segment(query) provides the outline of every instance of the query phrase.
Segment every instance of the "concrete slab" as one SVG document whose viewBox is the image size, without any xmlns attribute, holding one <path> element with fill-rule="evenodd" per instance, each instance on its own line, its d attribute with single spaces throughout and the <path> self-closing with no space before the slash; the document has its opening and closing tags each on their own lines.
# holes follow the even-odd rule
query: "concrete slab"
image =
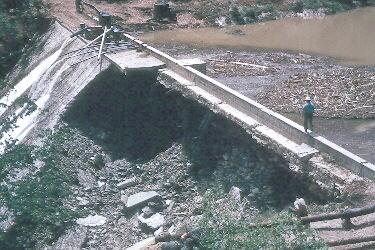
<svg viewBox="0 0 375 250">
<path fill-rule="evenodd" d="M 127 208 L 131 208 L 144 205 L 146 203 L 149 201 L 152 201 L 160 198 L 160 196 L 157 192 L 153 191 L 150 191 L 146 192 L 140 192 L 132 195 L 128 197 L 127 203 L 126 206 Z"/>
<path fill-rule="evenodd" d="M 165 63 L 155 58 L 144 52 L 139 52 L 135 50 L 131 50 L 127 51 L 123 51 L 116 53 L 110 53 L 106 54 L 107 58 L 111 61 L 124 72 L 141 71 L 141 70 L 156 71 L 160 69 L 165 67 Z"/>
</svg>

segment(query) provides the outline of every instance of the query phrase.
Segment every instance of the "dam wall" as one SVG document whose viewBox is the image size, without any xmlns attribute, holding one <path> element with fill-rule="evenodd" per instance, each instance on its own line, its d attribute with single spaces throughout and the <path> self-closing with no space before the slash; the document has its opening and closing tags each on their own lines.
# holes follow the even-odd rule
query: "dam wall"
<svg viewBox="0 0 375 250">
<path fill-rule="evenodd" d="M 246 122 L 246 116 L 253 118 L 249 125 L 256 130 L 265 130 L 264 125 L 278 133 L 270 136 L 277 141 L 281 139 L 279 135 L 288 139 L 300 145 L 307 145 L 320 151 L 327 154 L 351 171 L 360 176 L 374 180 L 375 178 L 375 165 L 374 165 L 345 149 L 319 135 L 314 133 L 306 134 L 302 126 L 260 104 L 249 98 L 229 88 L 223 84 L 211 78 L 191 67 L 184 66 L 183 63 L 160 51 L 127 34 L 123 34 L 126 38 L 132 41 L 154 57 L 165 63 L 167 68 L 189 81 L 193 85 L 217 98 L 216 102 L 216 106 L 220 106 L 229 105 L 244 114 L 244 123 L 250 123 L 248 118 Z M 289 145 L 282 137 L 285 146 L 296 153 L 301 153 L 301 149 L 294 145 Z M 312 149 L 308 149 L 311 153 L 316 152 Z"/>
</svg>

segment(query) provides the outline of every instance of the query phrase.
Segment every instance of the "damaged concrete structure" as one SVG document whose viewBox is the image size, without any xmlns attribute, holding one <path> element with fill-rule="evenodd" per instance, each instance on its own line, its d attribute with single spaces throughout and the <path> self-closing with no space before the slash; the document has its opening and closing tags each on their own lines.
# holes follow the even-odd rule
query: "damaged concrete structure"
<svg viewBox="0 0 375 250">
<path fill-rule="evenodd" d="M 249 134 L 261 144 L 266 146 L 279 153 L 290 161 L 290 169 L 297 172 L 305 172 L 323 186 L 328 187 L 334 182 L 339 186 L 343 186 L 359 177 L 375 180 L 375 166 L 371 163 L 315 133 L 307 134 L 303 132 L 303 127 L 281 115 L 242 95 L 202 73 L 202 63 L 198 62 L 188 65 L 184 62 L 177 60 L 129 35 L 125 34 L 126 38 L 138 46 L 145 53 L 161 62 L 157 68 L 158 72 L 158 81 L 166 87 L 179 92 L 186 97 L 194 100 L 209 108 L 212 112 L 220 114 L 243 128 Z M 109 57 L 115 65 L 120 65 L 125 59 Z M 334 159 L 334 163 L 329 159 Z"/>
</svg>

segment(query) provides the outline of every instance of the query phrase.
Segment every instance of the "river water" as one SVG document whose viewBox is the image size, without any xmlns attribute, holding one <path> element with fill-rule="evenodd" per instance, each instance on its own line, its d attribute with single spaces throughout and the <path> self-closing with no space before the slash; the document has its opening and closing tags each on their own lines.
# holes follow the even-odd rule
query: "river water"
<svg viewBox="0 0 375 250">
<path fill-rule="evenodd" d="M 279 50 L 300 52 L 311 54 L 323 55 L 337 58 L 346 64 L 365 65 L 375 65 L 375 7 L 369 7 L 320 18 L 309 19 L 295 18 L 286 18 L 279 20 L 269 22 L 250 25 L 232 26 L 224 28 L 178 29 L 150 33 L 140 36 L 141 40 L 156 43 L 164 43 L 187 44 L 202 47 L 222 47 L 242 49 L 257 48 L 269 50 Z"/>
</svg>

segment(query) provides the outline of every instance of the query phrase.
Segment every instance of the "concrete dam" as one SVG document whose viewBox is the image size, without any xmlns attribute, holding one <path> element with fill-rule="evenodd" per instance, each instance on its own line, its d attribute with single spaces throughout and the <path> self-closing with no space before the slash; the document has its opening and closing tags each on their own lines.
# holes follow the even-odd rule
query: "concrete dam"
<svg viewBox="0 0 375 250">
<path fill-rule="evenodd" d="M 191 126 L 197 126 L 197 137 L 198 142 L 204 134 L 210 132 L 215 125 L 223 130 L 227 126 L 231 127 L 230 131 L 236 131 L 232 136 L 243 141 L 247 138 L 264 148 L 273 151 L 289 164 L 287 169 L 300 173 L 307 170 L 309 176 L 326 189 L 333 180 L 342 186 L 355 175 L 366 178 L 374 179 L 375 166 L 336 144 L 315 133 L 307 134 L 303 132 L 303 127 L 244 96 L 205 75 L 205 64 L 199 60 L 177 60 L 125 33 L 123 38 L 129 43 L 115 46 L 108 45 L 102 63 L 98 63 L 91 55 L 97 51 L 94 47 L 80 50 L 85 44 L 81 39 L 69 39 L 71 32 L 56 22 L 42 42 L 44 47 L 42 54 L 34 55 L 33 62 L 27 69 L 18 69 L 8 78 L 15 82 L 19 80 L 15 75 L 37 67 L 27 74 L 27 84 L 22 81 L 12 90 L 5 94 L 1 101 L 5 106 L 0 110 L 3 121 L 16 121 L 16 126 L 4 132 L 1 140 L 4 148 L 7 141 L 32 142 L 41 129 L 52 129 L 64 113 L 68 120 L 73 117 L 89 126 L 93 119 L 104 127 L 113 122 L 112 127 L 118 132 L 125 126 L 120 118 L 100 117 L 98 113 L 107 113 L 106 109 L 115 107 L 120 111 L 122 105 L 134 105 L 132 112 L 112 113 L 111 116 L 125 117 L 126 122 L 136 120 L 140 116 L 147 121 L 151 119 L 146 113 L 153 117 L 163 106 L 163 121 L 142 127 L 142 120 L 137 121 L 138 127 L 126 134 L 119 132 L 124 138 L 111 137 L 105 140 L 138 140 L 137 135 L 146 140 L 155 140 L 145 137 L 149 134 L 153 135 L 169 131 L 155 142 L 151 151 L 145 152 L 142 143 L 128 144 L 133 157 L 146 157 L 157 152 L 157 148 L 169 143 L 179 136 L 176 126 L 188 131 Z M 34 101 L 37 107 L 27 115 L 20 115 L 27 112 L 27 104 L 17 106 L 15 100 L 23 96 L 27 96 Z M 121 77 L 136 79 L 132 84 L 128 83 L 122 87 Z M 105 82 L 105 86 L 98 85 L 101 90 L 97 93 L 95 82 Z M 192 108 L 200 110 L 201 116 L 193 114 Z M 136 82 L 154 82 L 151 86 Z M 87 92 L 91 96 L 89 101 L 83 96 Z M 77 107 L 74 103 L 79 100 L 84 102 Z M 43 69 L 38 69 L 42 63 L 46 64 Z M 201 148 L 211 148 L 212 143 Z M 144 97 L 145 88 L 150 92 Z M 166 100 L 156 100 L 156 96 Z M 230 137 L 233 133 L 228 133 L 225 137 Z M 135 91 L 130 96 L 129 90 Z M 234 134 L 245 134 L 240 136 Z"/>
</svg>

